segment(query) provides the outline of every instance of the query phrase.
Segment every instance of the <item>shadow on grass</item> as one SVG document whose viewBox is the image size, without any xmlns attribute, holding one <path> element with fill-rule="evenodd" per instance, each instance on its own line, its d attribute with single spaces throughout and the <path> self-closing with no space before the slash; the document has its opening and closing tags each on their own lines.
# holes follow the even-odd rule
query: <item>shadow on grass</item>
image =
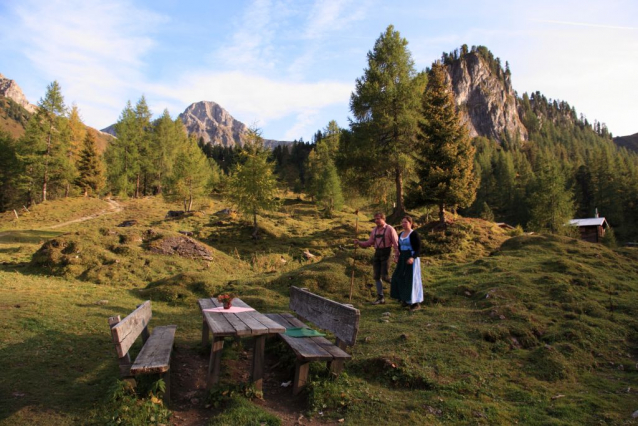
<svg viewBox="0 0 638 426">
<path fill-rule="evenodd" d="M 0 244 L 21 243 L 25 243 L 34 244 L 41 243 L 51 238 L 55 238 L 65 232 L 38 230 L 16 230 L 14 231 L 6 231 L 0 232 Z"/>
<path fill-rule="evenodd" d="M 70 417 L 81 424 L 90 410 L 104 400 L 110 386 L 117 377 L 118 371 L 115 353 L 107 330 L 100 334 L 71 333 L 54 330 L 50 327 L 49 322 L 36 318 L 18 318 L 19 327 L 27 333 L 35 335 L 19 343 L 3 345 L 0 351 L 0 363 L 3 367 L 3 378 L 0 382 L 0 422 L 10 417 L 17 412 L 21 412 L 20 419 L 31 424 L 45 424 L 51 412 Z"/>
</svg>

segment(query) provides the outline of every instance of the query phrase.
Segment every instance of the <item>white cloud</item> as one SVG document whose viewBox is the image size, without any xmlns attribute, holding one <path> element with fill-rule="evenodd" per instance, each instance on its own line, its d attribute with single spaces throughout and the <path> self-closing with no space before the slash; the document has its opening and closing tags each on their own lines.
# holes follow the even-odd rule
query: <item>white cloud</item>
<svg viewBox="0 0 638 426">
<path fill-rule="evenodd" d="M 181 103 L 185 106 L 201 100 L 216 101 L 236 118 L 246 123 L 258 121 L 262 126 L 273 120 L 322 108 L 337 103 L 347 103 L 352 88 L 350 84 L 331 81 L 322 81 L 311 83 L 298 83 L 272 79 L 259 75 L 236 71 L 232 72 L 198 72 L 185 74 L 174 86 L 155 85 L 152 91 L 160 98 L 165 99 L 167 104 Z"/>
<path fill-rule="evenodd" d="M 14 17 L 3 31 L 19 34 L 19 38 L 14 37 L 18 47 L 31 62 L 34 69 L 49 80 L 59 80 L 67 103 L 76 102 L 87 124 L 101 127 L 109 124 L 113 117 L 113 110 L 122 108 L 128 92 L 133 89 L 137 90 L 144 85 L 144 56 L 156 45 L 150 34 L 160 25 L 167 22 L 167 18 L 150 11 L 138 9 L 127 0 L 107 2 L 78 0 L 66 1 L 58 0 L 46 1 L 28 0 L 15 5 L 11 11 Z"/>
</svg>

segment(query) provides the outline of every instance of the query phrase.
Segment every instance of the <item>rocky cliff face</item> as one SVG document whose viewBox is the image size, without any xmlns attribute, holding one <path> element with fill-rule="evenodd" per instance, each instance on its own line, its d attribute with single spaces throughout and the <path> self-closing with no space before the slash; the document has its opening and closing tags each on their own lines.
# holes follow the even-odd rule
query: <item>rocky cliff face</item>
<svg viewBox="0 0 638 426">
<path fill-rule="evenodd" d="M 448 77 L 454 93 L 456 103 L 463 115 L 471 137 L 483 136 L 501 141 L 506 131 L 513 138 L 519 137 L 521 141 L 528 140 L 528 133 L 519 116 L 517 97 L 511 85 L 509 75 L 500 70 L 495 73 L 484 58 L 475 52 L 470 52 L 447 64 Z"/>
<path fill-rule="evenodd" d="M 23 93 L 21 89 L 14 80 L 9 79 L 0 74 L 0 95 L 11 99 L 20 105 L 28 111 L 28 112 L 33 114 L 37 110 L 37 106 L 30 104 Z"/>
<path fill-rule="evenodd" d="M 184 124 L 188 133 L 202 138 L 207 143 L 215 145 L 222 145 L 226 147 L 232 147 L 236 145 L 243 146 L 244 143 L 243 138 L 248 129 L 246 125 L 235 119 L 225 110 L 215 102 L 203 101 L 191 104 L 179 117 Z"/>
</svg>

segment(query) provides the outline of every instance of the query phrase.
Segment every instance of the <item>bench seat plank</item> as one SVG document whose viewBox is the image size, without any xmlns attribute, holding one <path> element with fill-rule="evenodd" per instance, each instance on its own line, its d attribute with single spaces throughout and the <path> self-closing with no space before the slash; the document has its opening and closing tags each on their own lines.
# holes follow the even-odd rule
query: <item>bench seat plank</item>
<svg viewBox="0 0 638 426">
<path fill-rule="evenodd" d="M 351 356 L 323 337 L 301 338 L 290 337 L 282 333 L 280 337 L 288 344 L 298 357 L 306 361 L 330 361 L 335 360 L 350 359 Z M 289 314 L 266 314 L 267 317 L 287 328 L 305 327 L 306 325 Z"/>
<path fill-rule="evenodd" d="M 155 327 L 150 337 L 142 348 L 130 370 L 133 375 L 144 374 L 164 373 L 170 369 L 170 359 L 177 325 L 170 325 L 168 326 Z"/>
</svg>

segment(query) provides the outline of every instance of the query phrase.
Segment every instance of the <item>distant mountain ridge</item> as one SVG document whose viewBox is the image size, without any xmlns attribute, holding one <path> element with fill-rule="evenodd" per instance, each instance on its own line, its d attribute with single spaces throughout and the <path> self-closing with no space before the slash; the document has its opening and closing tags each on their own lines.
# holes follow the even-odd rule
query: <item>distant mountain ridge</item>
<svg viewBox="0 0 638 426">
<path fill-rule="evenodd" d="M 613 139 L 616 144 L 621 147 L 624 147 L 631 151 L 638 153 L 638 133 L 631 135 L 627 136 L 615 137 Z"/>
<path fill-rule="evenodd" d="M 236 119 L 222 107 L 214 101 L 200 101 L 191 104 L 178 116 L 182 121 L 189 135 L 194 135 L 202 140 L 207 144 L 216 145 L 227 147 L 243 146 L 245 142 L 248 130 L 248 126 Z M 266 147 L 273 148 L 280 145 L 293 143 L 286 141 L 280 141 L 269 139 L 264 139 L 264 144 Z M 115 124 L 100 130 L 116 137 Z"/>
</svg>

